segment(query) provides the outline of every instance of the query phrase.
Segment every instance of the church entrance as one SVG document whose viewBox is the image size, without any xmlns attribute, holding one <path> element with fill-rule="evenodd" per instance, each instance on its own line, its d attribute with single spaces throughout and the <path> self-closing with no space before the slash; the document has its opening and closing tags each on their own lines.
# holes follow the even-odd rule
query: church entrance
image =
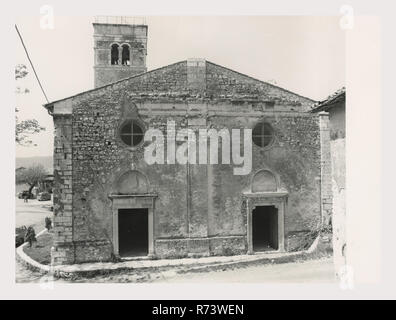
<svg viewBox="0 0 396 320">
<path fill-rule="evenodd" d="M 132 209 L 118 209 L 118 224 L 119 246 L 119 255 L 122 257 L 143 256 L 147 256 L 149 251 L 149 232 L 148 209 L 144 208 L 136 208 Z"/>
<path fill-rule="evenodd" d="M 252 233 L 253 251 L 258 252 L 263 251 L 278 250 L 279 245 L 278 242 L 278 209 L 274 206 L 256 206 L 252 213 Z"/>
</svg>

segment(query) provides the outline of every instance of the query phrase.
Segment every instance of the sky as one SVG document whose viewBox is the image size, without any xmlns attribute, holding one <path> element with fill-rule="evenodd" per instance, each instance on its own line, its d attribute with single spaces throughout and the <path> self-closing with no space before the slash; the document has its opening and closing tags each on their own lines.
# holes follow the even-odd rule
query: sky
<svg viewBox="0 0 396 320">
<path fill-rule="evenodd" d="M 147 68 L 150 70 L 190 58 L 202 58 L 264 81 L 270 82 L 286 89 L 315 100 L 322 100 L 345 85 L 345 35 L 339 24 L 339 17 L 300 16 L 147 16 L 146 21 L 148 29 Z M 40 24 L 40 16 L 18 17 L 16 22 L 48 98 L 51 102 L 93 88 L 93 65 L 94 61 L 92 17 L 74 17 L 54 16 L 54 29 L 41 29 Z M 18 37 L 15 31 L 16 55 L 16 64 L 26 64 L 30 72 L 26 78 L 16 82 L 16 86 L 30 89 L 29 94 L 16 94 L 16 104 L 19 110 L 18 116 L 21 120 L 33 118 L 46 128 L 44 132 L 31 136 L 35 146 L 24 147 L 16 146 L 16 157 L 51 156 L 53 149 L 53 125 L 52 118 L 43 106 L 46 101 L 35 78 Z"/>
</svg>

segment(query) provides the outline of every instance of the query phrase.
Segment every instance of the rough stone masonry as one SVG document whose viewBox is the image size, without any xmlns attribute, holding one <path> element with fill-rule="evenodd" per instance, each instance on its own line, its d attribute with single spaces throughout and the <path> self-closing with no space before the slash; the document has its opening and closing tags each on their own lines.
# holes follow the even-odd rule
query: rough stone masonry
<svg viewBox="0 0 396 320">
<path fill-rule="evenodd" d="M 108 83 L 86 92 L 44 105 L 53 117 L 55 128 L 54 151 L 54 244 L 52 251 L 52 264 L 68 264 L 92 261 L 109 261 L 116 257 L 146 256 L 153 258 L 243 254 L 267 250 L 292 251 L 301 237 L 318 228 L 331 212 L 331 179 L 328 118 L 326 113 L 315 114 L 308 112 L 314 101 L 283 89 L 202 59 L 190 59 L 147 72 L 132 70 L 129 76 L 120 75 L 119 65 L 108 65 L 95 74 L 97 83 Z M 134 143 L 149 127 L 159 129 L 165 134 L 168 119 L 175 121 L 176 129 L 189 128 L 195 131 L 202 129 L 245 129 L 265 128 L 258 137 L 265 145 L 252 143 L 252 172 L 247 175 L 234 175 L 232 164 L 196 164 L 148 165 L 143 158 L 146 142 Z M 117 30 L 123 26 L 108 27 L 95 24 L 93 28 L 107 31 L 106 39 L 115 38 L 101 45 L 101 57 L 110 57 L 112 42 L 126 43 L 137 40 L 126 31 L 120 35 Z M 134 62 L 132 53 L 130 65 L 145 68 L 145 60 L 138 55 L 139 62 Z"/>
</svg>

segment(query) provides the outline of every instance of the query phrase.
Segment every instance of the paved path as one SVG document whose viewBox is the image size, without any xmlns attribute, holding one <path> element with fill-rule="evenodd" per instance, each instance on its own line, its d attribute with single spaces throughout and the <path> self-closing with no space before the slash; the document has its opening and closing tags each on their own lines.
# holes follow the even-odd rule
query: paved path
<svg viewBox="0 0 396 320">
<path fill-rule="evenodd" d="M 132 270 L 119 273 L 104 275 L 98 275 L 93 277 L 85 278 L 78 277 L 74 282 L 85 283 L 94 283 L 147 282 L 182 283 L 224 283 L 228 282 L 235 283 L 309 283 L 330 283 L 334 281 L 334 267 L 332 258 L 324 258 L 320 259 L 279 264 L 249 265 L 242 267 L 229 268 L 226 270 L 215 270 L 207 269 L 203 272 L 189 272 L 178 274 L 177 270 L 182 268 L 176 268 L 164 272 L 153 270 L 149 271 L 139 270 Z M 16 282 L 21 283 L 26 282 L 45 283 L 49 280 L 47 276 L 27 269 L 18 261 L 16 261 Z M 56 279 L 55 282 L 70 282 L 66 279 Z"/>
<path fill-rule="evenodd" d="M 26 204 L 23 199 L 15 198 L 16 204 L 16 227 L 24 226 L 33 226 L 37 234 L 38 233 L 45 228 L 45 217 L 52 217 L 52 213 L 49 209 L 52 204 L 52 201 L 39 201 L 35 199 L 30 199 Z M 38 282 L 44 276 L 39 273 L 30 271 L 17 260 L 16 261 L 16 275 L 16 282 Z"/>
<path fill-rule="evenodd" d="M 97 275 L 93 277 L 85 278 L 80 277 L 73 279 L 73 282 L 84 283 L 186 283 L 198 283 L 202 284 L 209 283 L 313 283 L 331 283 L 335 281 L 334 276 L 333 258 L 324 258 L 320 259 L 278 264 L 249 265 L 242 267 L 241 266 L 225 270 L 219 270 L 207 269 L 203 272 L 194 272 L 178 273 L 177 271 L 183 268 L 176 268 L 167 271 L 153 270 L 147 271 L 139 270 L 131 270 L 113 274 Z M 70 280 L 62 279 L 60 281 L 67 282 Z"/>
<path fill-rule="evenodd" d="M 32 225 L 37 233 L 45 228 L 45 217 L 52 217 L 52 211 L 49 210 L 52 204 L 52 201 L 39 201 L 35 199 L 30 199 L 26 204 L 23 200 L 16 197 L 15 201 L 16 205 L 16 228 L 24 225 L 27 227 Z"/>
<path fill-rule="evenodd" d="M 172 266 L 172 260 L 143 261 L 130 261 L 119 264 L 127 266 L 133 265 L 136 269 L 134 271 L 124 272 L 107 276 L 99 276 L 88 279 L 77 279 L 78 282 L 195 282 L 331 282 L 334 278 L 333 266 L 332 259 L 328 259 L 313 260 L 280 264 L 249 265 L 244 267 L 232 268 L 222 271 L 207 270 L 204 272 L 191 272 L 179 274 L 172 270 L 164 272 L 145 272 L 144 270 L 138 271 L 138 269 L 155 265 L 154 267 Z M 16 199 L 16 226 L 28 225 L 33 225 L 37 233 L 44 228 L 44 220 L 46 216 L 51 216 L 52 213 L 49 209 L 51 201 L 40 202 L 36 200 L 30 200 L 25 204 L 22 199 Z M 47 276 L 27 269 L 23 264 L 16 260 L 16 282 L 38 282 L 42 283 L 46 281 Z M 208 263 L 217 263 L 238 262 L 238 260 L 256 260 L 259 256 L 234 256 L 232 257 L 211 257 L 199 259 L 201 263 L 204 259 Z M 70 266 L 69 269 L 92 270 L 96 270 L 105 267 L 112 269 L 117 265 L 109 263 L 95 263 Z M 175 266 L 181 267 L 189 265 L 193 262 L 197 263 L 196 259 L 178 259 Z M 277 258 L 277 253 L 272 254 L 266 254 L 266 258 Z M 61 279 L 57 281 L 63 282 L 68 280 Z"/>
<path fill-rule="evenodd" d="M 24 283 L 29 282 L 27 283 L 37 282 L 41 282 L 39 281 L 45 276 L 37 272 L 32 271 L 28 269 L 17 259 L 16 258 L 15 267 L 15 282 L 18 283 Z"/>
<path fill-rule="evenodd" d="M 256 262 L 265 260 L 267 263 L 274 259 L 296 258 L 304 252 L 285 252 L 283 253 L 273 252 L 250 255 L 220 256 L 215 256 L 196 258 L 161 259 L 157 260 L 141 259 L 133 259 L 129 261 L 124 261 L 116 263 L 108 262 L 98 262 L 77 264 L 69 265 L 55 266 L 54 270 L 68 273 L 79 272 L 90 272 L 102 270 L 123 270 L 127 269 L 134 270 L 144 270 L 150 268 L 151 270 L 168 268 L 181 268 L 183 267 L 188 269 L 195 268 L 200 268 L 210 266 L 234 264 L 250 262 Z"/>
</svg>

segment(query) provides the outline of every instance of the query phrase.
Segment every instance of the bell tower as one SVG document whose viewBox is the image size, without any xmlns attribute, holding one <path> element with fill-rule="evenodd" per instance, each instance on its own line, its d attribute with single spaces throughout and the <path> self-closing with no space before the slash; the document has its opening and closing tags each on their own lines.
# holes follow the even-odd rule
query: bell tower
<svg viewBox="0 0 396 320">
<path fill-rule="evenodd" d="M 147 38 L 148 27 L 145 22 L 145 18 L 125 17 L 117 17 L 101 16 L 96 18 L 93 24 L 94 30 L 94 54 L 95 58 L 94 65 L 94 84 L 95 88 L 138 74 L 146 72 Z"/>
</svg>

